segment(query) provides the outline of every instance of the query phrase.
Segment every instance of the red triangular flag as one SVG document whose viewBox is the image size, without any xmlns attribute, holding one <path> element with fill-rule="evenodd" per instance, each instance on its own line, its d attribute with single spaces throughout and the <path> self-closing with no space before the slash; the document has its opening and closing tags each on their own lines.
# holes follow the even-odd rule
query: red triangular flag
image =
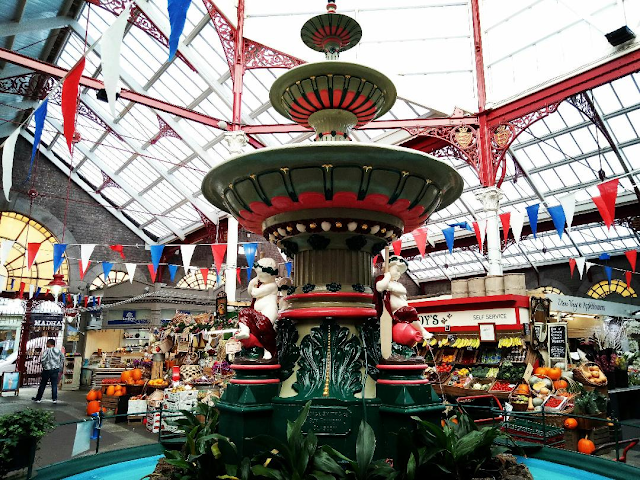
<svg viewBox="0 0 640 480">
<path fill-rule="evenodd" d="M 64 81 L 62 86 L 61 107 L 63 119 L 64 134 L 70 153 L 72 150 L 72 144 L 75 131 L 75 126 L 77 107 L 79 84 L 85 64 L 84 56 L 74 68 L 69 72 L 67 77 Z"/>
<path fill-rule="evenodd" d="M 20 282 L 20 286 L 18 296 L 17 298 L 20 299 L 22 299 L 23 295 L 26 285 L 24 282 Z"/>
<path fill-rule="evenodd" d="M 625 271 L 625 275 L 626 283 L 628 288 L 631 288 L 632 272 L 628 271 Z"/>
<path fill-rule="evenodd" d="M 236 268 L 236 274 L 238 283 L 242 284 L 241 275 L 241 268 Z"/>
<path fill-rule="evenodd" d="M 123 252 L 123 245 L 118 244 L 116 245 L 110 245 L 110 249 L 116 252 L 118 252 L 123 260 L 126 260 L 125 256 Z"/>
<path fill-rule="evenodd" d="M 79 272 L 80 280 L 83 280 L 86 273 L 91 263 L 91 261 L 88 261 L 86 268 L 83 268 L 82 261 L 80 260 L 78 260 L 79 266 Z"/>
<path fill-rule="evenodd" d="M 608 229 L 609 229 L 613 222 L 613 218 L 612 218 L 610 213 L 604 200 L 601 196 L 593 196 L 592 200 L 596 206 L 604 222 Z"/>
<path fill-rule="evenodd" d="M 375 266 L 380 256 L 379 254 L 373 257 L 372 264 Z"/>
<path fill-rule="evenodd" d="M 211 247 L 217 274 L 219 275 L 227 248 L 227 244 L 215 244 L 210 246 Z"/>
<path fill-rule="evenodd" d="M 41 243 L 28 243 L 28 270 L 30 270 L 34 262 L 38 252 L 41 245 Z"/>
<path fill-rule="evenodd" d="M 157 273 L 153 265 L 154 264 L 148 264 L 148 269 L 151 277 L 152 283 L 155 283 L 156 281 L 156 273 Z"/>
<path fill-rule="evenodd" d="M 473 222 L 473 224 L 472 224 L 477 240 L 479 248 L 479 251 L 482 252 L 483 250 L 482 237 L 481 235 L 480 228 L 477 222 Z"/>
<path fill-rule="evenodd" d="M 394 255 L 399 256 L 401 256 L 402 245 L 402 241 L 403 240 L 399 239 L 393 242 L 392 241 L 392 246 L 394 253 Z"/>
<path fill-rule="evenodd" d="M 609 213 L 612 220 L 615 219 L 615 209 L 619 179 L 614 179 L 607 182 L 597 185 L 597 187 Z"/>
<path fill-rule="evenodd" d="M 209 269 L 205 268 L 201 268 L 200 271 L 203 278 L 205 289 L 208 289 L 207 284 Z"/>
<path fill-rule="evenodd" d="M 102 298 L 101 296 L 97 296 L 96 298 L 97 300 L 97 304 L 100 305 L 101 303 L 101 298 Z"/>
<path fill-rule="evenodd" d="M 635 250 L 630 250 L 626 252 L 625 253 L 625 257 L 626 256 L 632 268 L 633 273 L 636 269 L 637 251 Z"/>
<path fill-rule="evenodd" d="M 412 232 L 417 247 L 422 257 L 424 257 L 426 251 L 427 233 L 426 227 L 422 227 L 417 229 Z"/>
<path fill-rule="evenodd" d="M 88 305 L 89 296 L 85 296 L 84 299 L 84 307 L 86 308 Z"/>
<path fill-rule="evenodd" d="M 569 261 L 570 266 L 571 278 L 573 277 L 574 272 L 576 264 L 576 260 L 574 258 L 570 258 Z"/>
<path fill-rule="evenodd" d="M 509 231 L 510 225 L 510 220 L 511 212 L 508 212 L 500 214 L 500 218 L 503 230 L 503 234 L 504 242 L 506 242 L 508 238 Z"/>
</svg>

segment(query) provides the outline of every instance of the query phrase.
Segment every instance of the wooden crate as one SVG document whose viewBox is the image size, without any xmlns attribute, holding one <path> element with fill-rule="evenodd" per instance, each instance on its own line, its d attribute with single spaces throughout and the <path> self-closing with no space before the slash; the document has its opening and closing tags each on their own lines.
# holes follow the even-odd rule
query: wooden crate
<svg viewBox="0 0 640 480">
<path fill-rule="evenodd" d="M 131 415 L 127 417 L 128 423 L 130 425 L 134 424 L 138 424 L 142 425 L 143 424 L 146 417 L 146 413 L 145 415 Z"/>
<path fill-rule="evenodd" d="M 589 437 L 594 443 L 597 448 L 607 443 L 611 442 L 610 431 L 610 427 L 605 424 L 604 426 L 595 428 L 592 431 Z M 610 447 L 597 453 L 601 455 L 605 454 L 611 451 Z"/>
<path fill-rule="evenodd" d="M 564 433 L 564 439 L 565 449 L 572 451 L 577 451 L 578 442 L 580 438 L 584 438 L 584 436 L 581 437 L 579 430 L 574 429 L 572 430 L 566 429 Z"/>
<path fill-rule="evenodd" d="M 108 410 L 112 410 L 117 414 L 119 399 L 122 397 L 115 396 L 103 395 L 101 402 L 102 407 L 107 409 Z"/>
</svg>

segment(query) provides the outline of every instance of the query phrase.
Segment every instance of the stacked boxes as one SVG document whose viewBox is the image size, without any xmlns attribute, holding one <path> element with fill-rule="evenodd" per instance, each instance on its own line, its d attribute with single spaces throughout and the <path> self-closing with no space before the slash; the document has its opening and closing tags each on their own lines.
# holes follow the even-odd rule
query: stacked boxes
<svg viewBox="0 0 640 480">
<path fill-rule="evenodd" d="M 179 426 L 172 424 L 177 420 L 185 418 L 179 411 L 182 410 L 194 410 L 197 404 L 197 397 L 198 393 L 195 389 L 177 392 L 165 392 L 164 397 L 162 401 L 148 401 L 147 426 L 147 430 L 153 433 L 157 433 L 161 430 L 170 433 L 183 433 Z M 158 409 L 162 409 L 162 419 L 159 412 L 153 412 Z"/>
<path fill-rule="evenodd" d="M 154 433 L 158 433 L 160 430 L 160 419 L 161 415 L 159 412 L 153 413 L 155 412 L 147 412 L 147 418 L 146 427 L 149 432 Z"/>
</svg>

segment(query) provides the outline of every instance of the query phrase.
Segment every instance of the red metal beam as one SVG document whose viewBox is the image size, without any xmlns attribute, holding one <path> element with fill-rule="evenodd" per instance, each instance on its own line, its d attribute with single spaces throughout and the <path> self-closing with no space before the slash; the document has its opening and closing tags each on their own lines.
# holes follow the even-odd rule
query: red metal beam
<svg viewBox="0 0 640 480">
<path fill-rule="evenodd" d="M 154 98 L 128 90 L 123 89 L 120 93 L 121 98 L 161 111 L 189 120 L 209 126 L 217 129 L 221 129 L 218 123 L 222 120 Z M 57 78 L 62 78 L 67 74 L 68 70 L 20 54 L 0 47 L 0 60 L 24 67 L 31 70 Z M 104 89 L 103 82 L 91 77 L 82 76 L 80 82 L 82 86 L 97 90 Z"/>
<path fill-rule="evenodd" d="M 237 9 L 237 26 L 234 41 L 234 60 L 232 80 L 233 80 L 233 97 L 232 130 L 236 131 L 241 129 L 241 112 L 242 102 L 243 80 L 245 69 L 244 27 L 244 13 L 245 9 L 244 0 L 238 0 Z"/>
<path fill-rule="evenodd" d="M 500 106 L 488 111 L 488 118 L 490 126 L 496 126 L 501 123 L 514 119 L 553 103 L 561 101 L 573 95 L 602 85 L 640 70 L 640 48 L 624 55 L 608 61 L 588 70 L 565 79 L 554 84 Z"/>
</svg>

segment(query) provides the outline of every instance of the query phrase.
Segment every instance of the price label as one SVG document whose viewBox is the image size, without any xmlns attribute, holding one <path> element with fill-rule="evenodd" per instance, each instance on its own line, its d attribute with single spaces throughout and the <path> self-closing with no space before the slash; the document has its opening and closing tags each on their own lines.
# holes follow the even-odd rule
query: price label
<svg viewBox="0 0 640 480">
<path fill-rule="evenodd" d="M 232 339 L 228 340 L 225 346 L 225 350 L 226 354 L 234 354 L 240 352 L 242 348 L 242 346 L 240 342 L 236 340 Z"/>
<path fill-rule="evenodd" d="M 548 334 L 549 356 L 554 359 L 566 359 L 567 351 L 567 325 L 563 323 L 564 324 L 548 324 Z"/>
</svg>

